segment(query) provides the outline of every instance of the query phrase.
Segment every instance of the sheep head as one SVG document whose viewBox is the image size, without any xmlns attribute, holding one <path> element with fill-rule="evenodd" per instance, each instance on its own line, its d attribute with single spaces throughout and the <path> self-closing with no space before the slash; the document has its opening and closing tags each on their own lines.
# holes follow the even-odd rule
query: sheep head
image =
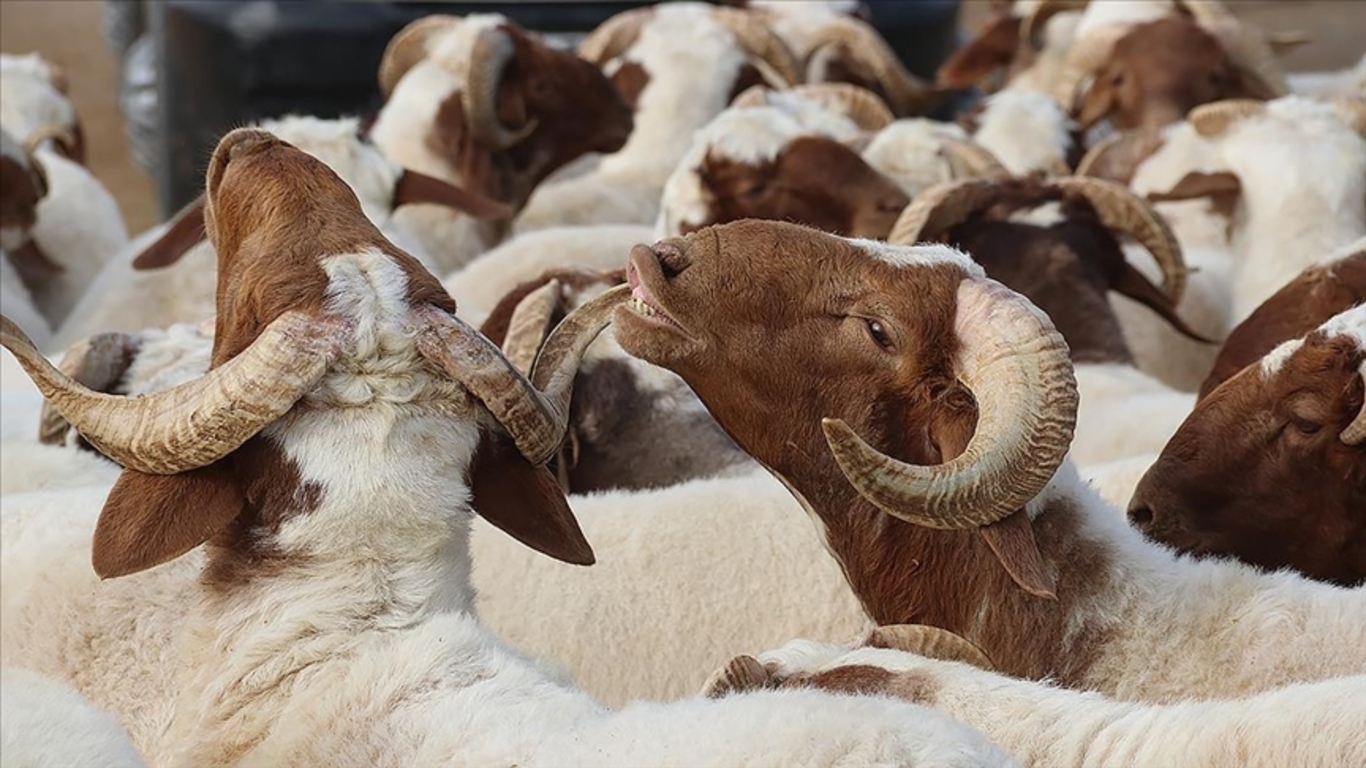
<svg viewBox="0 0 1366 768">
<path fill-rule="evenodd" d="M 736 442 L 778 476 L 823 519 L 833 546 L 860 526 L 882 526 L 877 509 L 914 525 L 900 530 L 907 536 L 949 536 L 942 529 L 979 531 L 1013 578 L 1037 595 L 1052 594 L 1022 508 L 1042 489 L 1062 461 L 1071 437 L 1077 399 L 1066 344 L 1039 310 L 990 279 L 968 257 L 942 246 L 912 248 L 838 237 L 788 223 L 739 221 L 633 249 L 627 271 L 634 299 L 615 313 L 615 334 L 623 350 L 680 374 Z M 886 624 L 908 619 L 878 614 L 888 609 L 865 581 L 885 579 L 846 561 L 846 572 L 875 619 Z"/>
<path fill-rule="evenodd" d="M 1293 568 L 1313 578 L 1354 585 L 1366 578 L 1366 426 L 1366 304 L 1341 313 L 1301 339 L 1287 341 L 1213 390 L 1199 404 L 1178 430 L 1138 486 L 1128 512 L 1131 523 L 1153 539 L 1182 551 L 1203 555 L 1230 555 L 1267 569 Z"/>
<path fill-rule="evenodd" d="M 47 195 L 48 185 L 45 170 L 39 161 L 21 148 L 8 132 L 0 131 L 0 248 L 14 267 L 19 277 L 30 291 L 38 291 L 53 276 L 62 272 L 63 268 L 44 254 L 30 234 L 37 221 L 37 211 L 40 201 Z"/>
<path fill-rule="evenodd" d="M 586 152 L 614 152 L 624 145 L 634 125 L 631 111 L 613 86 L 593 64 L 567 52 L 553 49 L 502 16 L 437 16 L 421 18 L 398 33 L 386 48 L 379 75 L 381 90 L 389 101 L 374 130 L 386 131 L 385 120 L 404 120 L 392 106 L 400 103 L 417 107 L 424 115 L 436 110 L 425 130 L 424 148 L 443 168 L 442 178 L 461 178 L 473 189 L 520 209 L 539 181 Z"/>
<path fill-rule="evenodd" d="M 352 189 L 318 160 L 263 130 L 239 128 L 222 138 L 209 164 L 203 221 L 219 257 L 218 307 L 210 368 L 203 377 L 151 395 L 129 399 L 93 392 L 53 368 L 7 318 L 0 325 L 0 337 L 61 415 L 95 447 L 126 467 L 108 500 L 95 535 L 95 568 L 104 577 L 136 572 L 175 557 L 222 533 L 228 547 L 249 545 L 225 530 L 241 518 L 245 527 L 270 524 L 255 516 L 306 512 L 327 489 L 309 488 L 272 440 L 258 437 L 267 427 L 288 430 L 294 405 L 307 398 L 310 410 L 357 406 L 384 397 L 396 407 L 426 408 L 418 394 L 445 404 L 447 416 L 482 424 L 478 404 L 493 418 L 470 472 L 476 505 L 489 520 L 531 546 L 571 562 L 591 563 L 591 552 L 543 464 L 563 439 L 574 368 L 621 296 L 611 295 L 564 322 L 548 340 L 530 382 L 487 339 L 453 317 L 454 301 L 413 258 L 390 244 L 366 218 Z M 357 376 L 369 376 L 364 387 L 344 384 Z"/>
</svg>

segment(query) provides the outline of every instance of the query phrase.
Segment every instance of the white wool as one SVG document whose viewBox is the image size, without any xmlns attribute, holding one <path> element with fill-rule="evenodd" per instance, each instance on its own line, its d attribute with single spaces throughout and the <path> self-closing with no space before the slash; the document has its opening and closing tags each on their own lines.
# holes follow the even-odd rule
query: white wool
<svg viewBox="0 0 1366 768">
<path fill-rule="evenodd" d="M 119 466 L 93 452 L 71 446 L 55 446 L 38 443 L 36 425 L 26 433 L 0 443 L 0 494 L 12 494 L 37 491 L 90 487 L 107 488 L 116 480 L 122 470 Z"/>
<path fill-rule="evenodd" d="M 907 268 L 947 264 L 955 266 L 964 272 L 965 277 L 986 278 L 984 270 L 965 253 L 947 245 L 935 243 L 923 243 L 909 246 L 891 244 L 881 241 L 868 239 L 844 238 L 850 242 L 858 246 L 868 255 L 873 258 L 900 268 Z"/>
<path fill-rule="evenodd" d="M 1242 699 L 1147 705 L 1005 676 L 962 663 L 937 660 L 888 649 L 842 647 L 798 639 L 777 650 L 759 655 L 758 660 L 781 678 L 818 673 L 847 666 L 875 667 L 896 673 L 907 684 L 893 694 L 927 704 L 982 731 L 997 744 L 1039 766 L 1123 765 L 1138 768 L 1226 765 L 1233 754 L 1239 766 L 1273 768 L 1290 765 L 1341 766 L 1366 764 L 1366 742 L 1359 737 L 1366 725 L 1366 709 L 1358 705 L 1366 694 L 1366 675 L 1285 686 Z"/>
<path fill-rule="evenodd" d="M 71 101 L 52 85 L 50 65 L 37 53 L 25 55 L 0 54 L 0 126 L 14 135 L 20 141 L 24 141 L 40 129 L 55 126 L 71 128 L 76 125 L 77 115 Z"/>
<path fill-rule="evenodd" d="M 931 186 L 955 179 L 954 170 L 943 148 L 943 139 L 971 140 L 969 136 L 957 125 L 919 118 L 897 120 L 878 132 L 862 153 L 862 158 L 873 168 L 896 182 L 908 196 L 913 198 Z"/>
<path fill-rule="evenodd" d="M 1103 2 L 1088 3 L 1080 18 L 1075 33 L 1077 40 L 1088 36 L 1106 26 L 1118 24 L 1137 24 L 1156 20 L 1172 12 L 1172 0 L 1107 0 Z"/>
<path fill-rule="evenodd" d="M 38 202 L 37 221 L 30 235 L 47 257 L 63 267 L 63 272 L 51 278 L 49 284 L 35 297 L 35 301 L 54 327 L 58 327 L 77 304 L 108 262 L 128 244 L 129 236 L 117 202 L 105 186 L 86 168 L 47 148 L 41 147 L 35 150 L 35 158 L 44 168 L 48 182 L 48 194 Z"/>
<path fill-rule="evenodd" d="M 1366 95 L 1366 54 L 1352 67 L 1341 70 L 1324 72 L 1288 73 L 1286 79 L 1291 93 L 1322 98 L 1334 98 L 1338 97 L 1361 98 Z"/>
<path fill-rule="evenodd" d="M 770 28 L 800 59 L 811 53 L 811 40 L 831 21 L 849 16 L 855 12 L 859 4 L 858 0 L 800 0 L 796 2 L 789 0 L 752 0 L 745 5 L 751 9 L 766 14 L 764 21 Z"/>
<path fill-rule="evenodd" d="M 1153 377 L 1128 364 L 1116 363 L 1079 363 L 1074 366 L 1080 400 L 1074 437 L 1069 454 L 1079 464 L 1085 466 L 1101 464 L 1138 455 L 1159 452 L 1194 407 L 1195 394 L 1175 390 Z"/>
<path fill-rule="evenodd" d="M 1020 176 L 1040 171 L 1053 175 L 1066 166 L 1067 153 L 1072 143 L 1070 134 L 1071 120 L 1061 106 L 1047 94 L 1026 89 L 1006 89 L 988 97 L 973 139 L 993 154 L 1011 174 Z"/>
<path fill-rule="evenodd" d="M 1360 348 L 1366 349 L 1366 304 L 1361 304 L 1338 314 L 1321 325 L 1318 330 L 1331 337 L 1344 336 L 1354 339 Z"/>
<path fill-rule="evenodd" d="M 1078 464 L 1078 472 L 1119 515 L 1127 509 L 1139 482 L 1158 457 L 1158 453 L 1146 453 L 1099 464 L 1088 465 Z"/>
<path fill-rule="evenodd" d="M 139 768 L 145 764 L 124 730 L 109 714 L 94 707 L 75 690 L 65 684 L 28 670 L 7 667 L 0 671 L 0 750 L 5 765 L 26 768 Z"/>
<path fill-rule="evenodd" d="M 1019 71 L 1009 80 L 1003 91 L 1032 91 L 1051 96 L 1063 71 L 1068 51 L 1076 36 L 1076 31 L 1082 16 L 1081 11 L 1067 11 L 1054 14 L 1045 24 L 1043 32 L 1043 45 L 1030 65 Z"/>
<path fill-rule="evenodd" d="M 50 324 L 35 304 L 33 298 L 21 280 L 4 252 L 0 250 L 0 311 L 16 323 L 33 341 L 40 350 L 49 350 L 53 345 L 53 331 Z"/>
</svg>

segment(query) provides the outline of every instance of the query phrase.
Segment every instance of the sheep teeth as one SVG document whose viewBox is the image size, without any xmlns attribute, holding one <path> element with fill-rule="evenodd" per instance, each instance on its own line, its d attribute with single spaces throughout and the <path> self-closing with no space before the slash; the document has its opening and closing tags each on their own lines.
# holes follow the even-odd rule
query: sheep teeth
<svg viewBox="0 0 1366 768">
<path fill-rule="evenodd" d="M 629 305 L 632 310 L 645 316 L 654 317 L 658 314 L 655 309 L 639 297 L 632 296 L 630 300 Z"/>
</svg>

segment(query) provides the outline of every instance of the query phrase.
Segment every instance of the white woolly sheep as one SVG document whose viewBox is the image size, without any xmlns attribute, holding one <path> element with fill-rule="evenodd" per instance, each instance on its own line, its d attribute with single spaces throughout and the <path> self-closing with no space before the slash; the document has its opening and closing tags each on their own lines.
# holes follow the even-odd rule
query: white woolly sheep
<svg viewBox="0 0 1366 768">
<path fill-rule="evenodd" d="M 211 372 L 185 386 L 139 399 L 97 398 L 50 369 L 7 319 L 2 339 L 84 437 L 127 467 L 105 502 L 92 550 L 96 574 L 111 577 L 143 571 L 210 540 L 196 604 L 180 637 L 175 714 L 156 762 L 233 764 L 332 762 L 364 752 L 414 763 L 629 764 L 677 759 L 711 764 L 774 758 L 825 764 L 896 761 L 949 766 L 1012 763 L 998 748 L 946 717 L 902 702 L 792 691 L 607 710 L 580 691 L 556 681 L 486 632 L 474 615 L 467 528 L 475 511 L 525 543 L 568 562 L 591 563 L 592 553 L 542 463 L 560 443 L 577 358 L 623 297 L 618 291 L 567 319 L 548 340 L 529 383 L 483 338 L 453 318 L 454 303 L 413 259 L 386 242 L 364 218 L 349 189 L 318 162 L 264 132 L 244 128 L 226 135 L 215 152 L 206 188 L 225 276 Z M 317 214 L 329 210 L 328 227 L 287 265 L 274 256 L 293 244 L 288 218 Z M 258 297 L 260 314 L 236 312 L 237 297 Z M 164 524 L 188 514 L 200 520 L 193 528 Z M 238 247 L 234 234 L 249 225 L 255 236 Z M 408 450 L 423 440 L 433 450 Z"/>
</svg>

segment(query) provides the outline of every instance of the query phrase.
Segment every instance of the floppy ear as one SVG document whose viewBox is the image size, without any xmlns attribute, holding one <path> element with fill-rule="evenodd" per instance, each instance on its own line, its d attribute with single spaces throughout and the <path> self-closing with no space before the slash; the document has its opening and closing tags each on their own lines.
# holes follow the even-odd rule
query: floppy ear
<svg viewBox="0 0 1366 768">
<path fill-rule="evenodd" d="M 1079 129 L 1085 131 L 1110 114 L 1116 105 L 1117 94 L 1114 79 L 1106 72 L 1102 71 L 1095 76 L 1086 91 L 1079 97 L 1076 110 Z"/>
<path fill-rule="evenodd" d="M 1005 16 L 990 20 L 978 36 L 954 52 L 937 70 L 936 79 L 938 85 L 951 89 L 966 89 L 981 81 L 998 69 L 1010 65 L 1019 47 L 1022 18 L 1017 16 Z"/>
<path fill-rule="evenodd" d="M 129 469 L 124 470 L 107 497 L 93 537 L 92 562 L 96 574 L 103 579 L 133 574 L 172 560 L 206 541 L 229 525 L 243 509 L 243 497 L 225 459 L 208 466 L 176 475 L 149 475 Z"/>
<path fill-rule="evenodd" d="M 546 467 L 532 464 L 517 451 L 511 440 L 501 434 L 485 432 L 477 450 L 470 472 L 475 511 L 492 524 L 533 549 L 569 564 L 590 565 L 595 562 L 594 554 L 570 508 L 557 480 Z"/>
<path fill-rule="evenodd" d="M 1181 201 L 1205 197 L 1213 199 L 1217 204 L 1221 197 L 1230 196 L 1235 197 L 1241 193 L 1241 182 L 1235 174 L 1225 171 L 1215 172 L 1189 172 L 1178 181 L 1172 188 L 1165 192 L 1149 192 L 1146 197 L 1151 202 Z"/>
<path fill-rule="evenodd" d="M 191 248 L 205 238 L 204 212 L 205 198 L 203 193 L 174 216 L 162 234 L 134 258 L 132 265 L 135 270 L 147 270 L 167 267 L 175 263 Z"/>
<path fill-rule="evenodd" d="M 464 212 L 477 219 L 504 220 L 512 218 L 514 210 L 506 204 L 451 184 L 443 180 L 413 171 L 405 169 L 398 180 L 394 193 L 392 207 L 396 209 L 404 205 L 416 203 L 426 203 L 440 205 Z"/>
<path fill-rule="evenodd" d="M 1131 264 L 1125 261 L 1118 276 L 1111 286 L 1112 290 L 1145 306 L 1157 314 L 1179 333 L 1193 340 L 1209 344 L 1216 344 L 1216 340 L 1206 337 L 1190 328 L 1179 314 L 1168 296 L 1152 283 Z"/>
<path fill-rule="evenodd" d="M 1005 570 L 1018 585 L 1031 594 L 1055 600 L 1055 578 L 1044 566 L 1033 535 L 1031 522 L 1022 508 L 1001 521 L 977 529 Z M 928 439 L 937 450 L 940 462 L 952 460 L 964 451 L 976 428 L 976 404 L 969 391 L 961 383 L 956 382 L 935 399 L 928 423 Z"/>
</svg>

